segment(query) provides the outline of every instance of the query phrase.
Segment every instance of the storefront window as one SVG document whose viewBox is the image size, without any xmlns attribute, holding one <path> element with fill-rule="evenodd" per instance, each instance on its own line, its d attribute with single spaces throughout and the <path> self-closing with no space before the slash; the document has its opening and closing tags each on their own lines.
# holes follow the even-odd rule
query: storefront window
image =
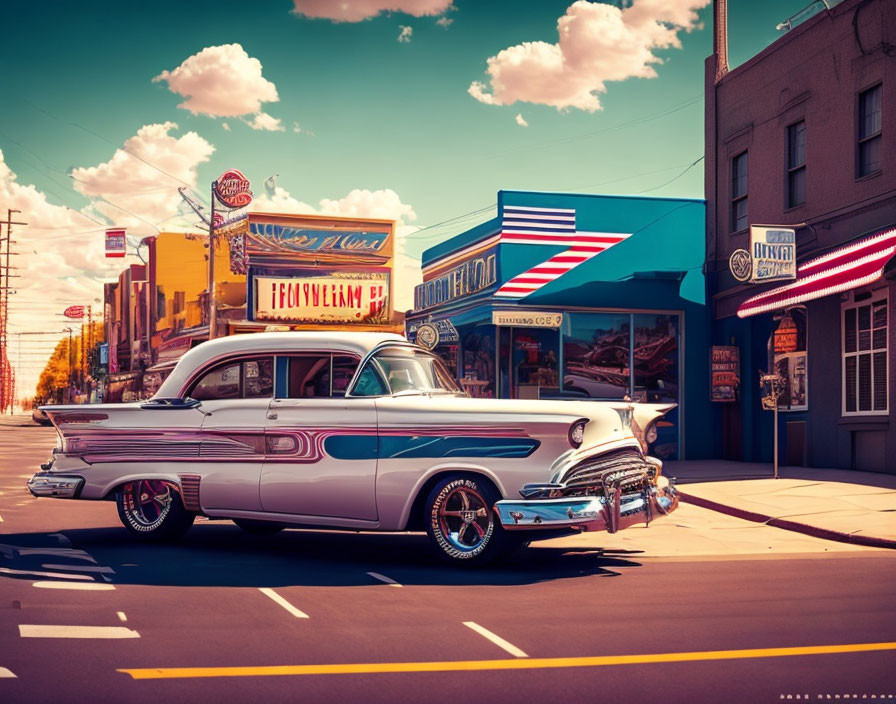
<svg viewBox="0 0 896 704">
<path fill-rule="evenodd" d="M 463 374 L 460 379 L 461 386 L 471 397 L 479 397 L 492 398 L 496 397 L 495 380 L 495 350 L 494 343 L 495 327 L 488 325 L 474 327 L 472 331 L 463 338 Z"/>
<path fill-rule="evenodd" d="M 679 315 L 635 314 L 634 319 L 634 344 L 633 351 L 634 373 L 634 391 L 633 400 L 654 403 L 678 402 L 679 392 Z"/>
<path fill-rule="evenodd" d="M 547 328 L 512 328 L 511 377 L 511 398 L 532 399 L 555 397 L 559 395 L 558 355 L 559 343 L 559 330 Z"/>
<path fill-rule="evenodd" d="M 783 390 L 778 400 L 779 411 L 800 411 L 808 409 L 807 398 L 807 312 L 805 307 L 800 306 L 789 309 L 781 316 L 769 342 L 770 358 L 770 369 L 783 378 Z"/>
<path fill-rule="evenodd" d="M 458 363 L 458 344 L 439 344 L 432 352 L 440 357 L 453 378 L 457 379 Z"/>
<path fill-rule="evenodd" d="M 562 396 L 569 397 L 604 399 L 621 399 L 630 393 L 629 363 L 630 359 L 630 316 L 626 314 L 599 314 L 575 313 L 567 315 L 568 321 L 564 323 Z"/>
</svg>

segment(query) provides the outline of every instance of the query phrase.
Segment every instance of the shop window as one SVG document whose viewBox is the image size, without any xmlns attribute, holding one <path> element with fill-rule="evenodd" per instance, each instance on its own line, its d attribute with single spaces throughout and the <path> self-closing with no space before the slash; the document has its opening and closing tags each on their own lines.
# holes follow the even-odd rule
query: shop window
<svg viewBox="0 0 896 704">
<path fill-rule="evenodd" d="M 188 395 L 199 400 L 215 400 L 245 398 L 258 398 L 271 397 L 273 390 L 273 359 L 268 357 L 228 363 L 214 368 L 205 374 L 193 387 Z"/>
<path fill-rule="evenodd" d="M 787 163 L 788 171 L 787 178 L 788 182 L 787 207 L 791 208 L 804 204 L 806 199 L 806 128 L 805 121 L 801 121 L 787 128 L 787 140 L 788 144 Z"/>
<path fill-rule="evenodd" d="M 678 402 L 679 394 L 678 382 L 679 376 L 679 315 L 643 314 L 635 314 L 634 319 L 633 361 L 634 371 L 634 389 L 633 400 L 654 403 Z"/>
<path fill-rule="evenodd" d="M 600 314 L 577 313 L 569 315 L 564 329 L 562 395 L 568 397 L 603 399 L 621 399 L 630 393 L 630 316 L 626 314 Z"/>
<path fill-rule="evenodd" d="M 858 99 L 858 127 L 857 176 L 861 177 L 875 173 L 882 169 L 882 85 L 878 85 L 860 93 Z"/>
<path fill-rule="evenodd" d="M 510 397 L 522 399 L 550 398 L 559 396 L 559 372 L 558 368 L 559 330 L 547 328 L 512 328 L 512 340 L 510 350 Z"/>
<path fill-rule="evenodd" d="M 860 302 L 851 302 L 843 305 L 843 414 L 888 414 L 888 297 L 885 293 L 871 296 Z"/>
<path fill-rule="evenodd" d="M 808 409 L 807 388 L 807 312 L 805 307 L 800 306 L 789 309 L 777 319 L 777 326 L 769 341 L 770 368 L 783 379 L 783 388 L 778 400 L 778 406 L 780 411 L 800 411 Z"/>
<path fill-rule="evenodd" d="M 737 232 L 744 230 L 748 227 L 748 152 L 744 151 L 736 156 L 731 161 L 731 232 Z"/>
<path fill-rule="evenodd" d="M 475 326 L 463 339 L 463 374 L 460 380 L 461 386 L 470 396 L 491 398 L 496 397 L 495 377 L 495 326 Z"/>
</svg>

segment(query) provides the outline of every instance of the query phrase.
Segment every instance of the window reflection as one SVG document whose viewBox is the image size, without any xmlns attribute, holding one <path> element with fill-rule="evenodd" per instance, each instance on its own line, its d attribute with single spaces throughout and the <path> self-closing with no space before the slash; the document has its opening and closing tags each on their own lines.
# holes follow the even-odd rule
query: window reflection
<svg viewBox="0 0 896 704">
<path fill-rule="evenodd" d="M 677 315 L 636 314 L 634 318 L 634 399 L 653 403 L 678 402 L 678 381 L 679 377 L 678 358 L 679 323 Z"/>
<path fill-rule="evenodd" d="M 601 399 L 621 399 L 629 393 L 630 316 L 626 314 L 569 314 L 569 324 L 563 339 L 563 396 Z"/>
</svg>

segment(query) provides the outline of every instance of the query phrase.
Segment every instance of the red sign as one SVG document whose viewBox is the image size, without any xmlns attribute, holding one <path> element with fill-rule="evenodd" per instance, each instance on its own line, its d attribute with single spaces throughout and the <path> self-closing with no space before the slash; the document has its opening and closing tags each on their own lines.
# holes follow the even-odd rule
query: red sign
<svg viewBox="0 0 896 704">
<path fill-rule="evenodd" d="M 220 228 L 224 225 L 225 221 L 223 216 L 219 213 L 215 213 L 215 214 L 212 220 L 212 226 L 216 229 Z"/>
<path fill-rule="evenodd" d="M 63 314 L 66 317 L 73 319 L 80 319 L 84 318 L 85 314 L 85 310 L 83 305 L 74 305 L 66 308 Z"/>
<path fill-rule="evenodd" d="M 110 229 L 105 231 L 105 255 L 107 258 L 118 257 L 124 257 L 126 253 L 126 229 Z"/>
<path fill-rule="evenodd" d="M 732 402 L 737 400 L 737 392 L 740 381 L 740 371 L 739 348 L 735 346 L 713 346 L 711 352 L 711 401 Z"/>
<path fill-rule="evenodd" d="M 231 169 L 222 174 L 215 183 L 214 192 L 219 201 L 226 206 L 233 209 L 245 207 L 252 201 L 253 195 L 250 189 L 250 182 L 239 170 Z"/>
</svg>

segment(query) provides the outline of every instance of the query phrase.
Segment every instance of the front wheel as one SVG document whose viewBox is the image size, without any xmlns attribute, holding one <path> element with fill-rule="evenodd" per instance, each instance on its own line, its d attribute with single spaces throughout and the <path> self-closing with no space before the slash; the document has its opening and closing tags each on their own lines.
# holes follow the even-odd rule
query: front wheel
<svg viewBox="0 0 896 704">
<path fill-rule="evenodd" d="M 193 524 L 196 514 L 185 509 L 177 489 L 168 482 L 160 480 L 140 480 L 125 484 L 115 496 L 120 520 L 131 535 L 146 540 L 167 540 L 183 537 Z"/>
<path fill-rule="evenodd" d="M 451 563 L 475 565 L 488 563 L 518 546 L 518 542 L 511 539 L 498 520 L 494 510 L 494 504 L 499 498 L 498 493 L 490 483 L 483 479 L 464 476 L 452 475 L 438 482 L 429 494 L 426 505 L 426 524 L 429 537 L 440 556 Z"/>
</svg>

